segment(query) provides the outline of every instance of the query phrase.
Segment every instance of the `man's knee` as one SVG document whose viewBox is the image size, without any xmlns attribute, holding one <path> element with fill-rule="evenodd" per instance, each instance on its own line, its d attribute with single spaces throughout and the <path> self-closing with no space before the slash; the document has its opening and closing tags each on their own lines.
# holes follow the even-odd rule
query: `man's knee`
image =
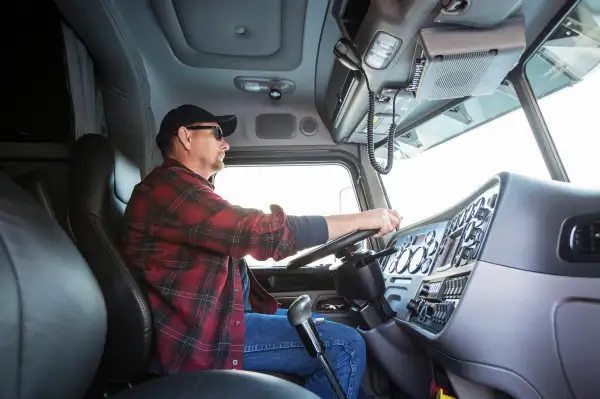
<svg viewBox="0 0 600 399">
<path fill-rule="evenodd" d="M 321 335 L 327 346 L 329 346 L 336 356 L 334 357 L 349 355 L 354 358 L 353 361 L 363 362 L 365 361 L 366 353 L 366 345 L 362 336 L 355 328 L 342 324 L 330 322 L 322 325 L 324 327 Z M 344 350 L 335 350 L 336 347 Z"/>
</svg>

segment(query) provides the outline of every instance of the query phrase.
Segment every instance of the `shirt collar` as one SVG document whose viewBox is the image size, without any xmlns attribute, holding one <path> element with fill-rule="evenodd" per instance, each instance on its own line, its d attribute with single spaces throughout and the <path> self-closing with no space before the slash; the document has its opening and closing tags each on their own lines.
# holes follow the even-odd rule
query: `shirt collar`
<svg viewBox="0 0 600 399">
<path fill-rule="evenodd" d="M 209 181 L 184 165 L 176 159 L 168 157 L 165 157 L 163 161 L 163 167 L 169 168 L 170 167 L 179 167 L 184 169 L 189 173 L 199 180 L 204 184 L 211 188 L 211 190 L 214 190 L 214 185 Z"/>
</svg>

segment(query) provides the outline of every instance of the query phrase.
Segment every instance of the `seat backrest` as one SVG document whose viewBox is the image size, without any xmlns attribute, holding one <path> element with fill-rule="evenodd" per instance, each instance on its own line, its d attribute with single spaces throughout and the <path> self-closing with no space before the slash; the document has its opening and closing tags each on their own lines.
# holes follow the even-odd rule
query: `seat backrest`
<svg viewBox="0 0 600 399">
<path fill-rule="evenodd" d="M 87 264 L 59 224 L 26 192 L 2 172 L 0 181 L 0 397 L 8 399 L 51 398 L 78 399 L 82 397 L 93 380 L 103 352 L 106 329 L 106 311 L 101 291 Z"/>
<path fill-rule="evenodd" d="M 113 148 L 106 137 L 95 134 L 87 134 L 78 139 L 73 146 L 70 167 L 69 220 L 76 245 L 90 266 L 100 285 L 106 302 L 108 317 L 108 328 L 106 346 L 98 376 L 111 382 L 134 382 L 145 373 L 148 367 L 152 344 L 152 320 L 149 305 L 135 272 L 128 267 L 121 253 L 119 243 L 124 210 L 134 187 L 141 179 L 140 170 Z"/>
</svg>

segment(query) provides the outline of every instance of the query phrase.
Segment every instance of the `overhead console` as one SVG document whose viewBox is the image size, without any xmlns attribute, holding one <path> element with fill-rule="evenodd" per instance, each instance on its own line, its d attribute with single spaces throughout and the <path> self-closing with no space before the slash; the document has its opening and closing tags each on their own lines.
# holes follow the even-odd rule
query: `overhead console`
<svg viewBox="0 0 600 399">
<path fill-rule="evenodd" d="M 457 99 L 493 93 L 500 85 L 510 70 L 517 64 L 527 45 L 525 32 L 527 16 L 521 9 L 524 0 L 509 0 L 504 2 L 451 0 L 442 2 L 431 0 L 390 2 L 382 0 L 372 0 L 358 31 L 353 24 L 349 33 L 341 16 L 352 1 L 339 1 L 333 11 L 338 13 L 338 23 L 342 31 L 356 46 L 362 55 L 364 74 L 346 70 L 337 62 L 333 75 L 346 77 L 345 81 L 332 82 L 329 98 L 336 105 L 328 118 L 336 141 L 356 143 L 368 143 L 368 121 L 373 120 L 372 133 L 376 143 L 386 139 L 393 132 L 408 126 Z M 373 94 L 373 99 L 369 101 L 369 87 Z"/>
</svg>

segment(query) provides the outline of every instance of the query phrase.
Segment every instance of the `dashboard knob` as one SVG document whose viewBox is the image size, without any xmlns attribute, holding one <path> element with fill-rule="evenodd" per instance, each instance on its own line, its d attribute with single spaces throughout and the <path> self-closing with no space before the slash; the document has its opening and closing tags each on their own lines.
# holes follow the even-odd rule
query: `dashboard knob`
<svg viewBox="0 0 600 399">
<path fill-rule="evenodd" d="M 486 219 L 490 212 L 488 209 L 484 208 L 481 208 L 476 212 L 475 217 L 480 220 Z"/>
<path fill-rule="evenodd" d="M 423 285 L 420 290 L 419 295 L 422 296 L 428 296 L 430 291 L 430 286 L 428 285 Z"/>
<path fill-rule="evenodd" d="M 407 304 L 406 306 L 409 312 L 416 312 L 416 311 L 418 304 L 416 300 L 412 299 L 410 299 Z"/>
</svg>

